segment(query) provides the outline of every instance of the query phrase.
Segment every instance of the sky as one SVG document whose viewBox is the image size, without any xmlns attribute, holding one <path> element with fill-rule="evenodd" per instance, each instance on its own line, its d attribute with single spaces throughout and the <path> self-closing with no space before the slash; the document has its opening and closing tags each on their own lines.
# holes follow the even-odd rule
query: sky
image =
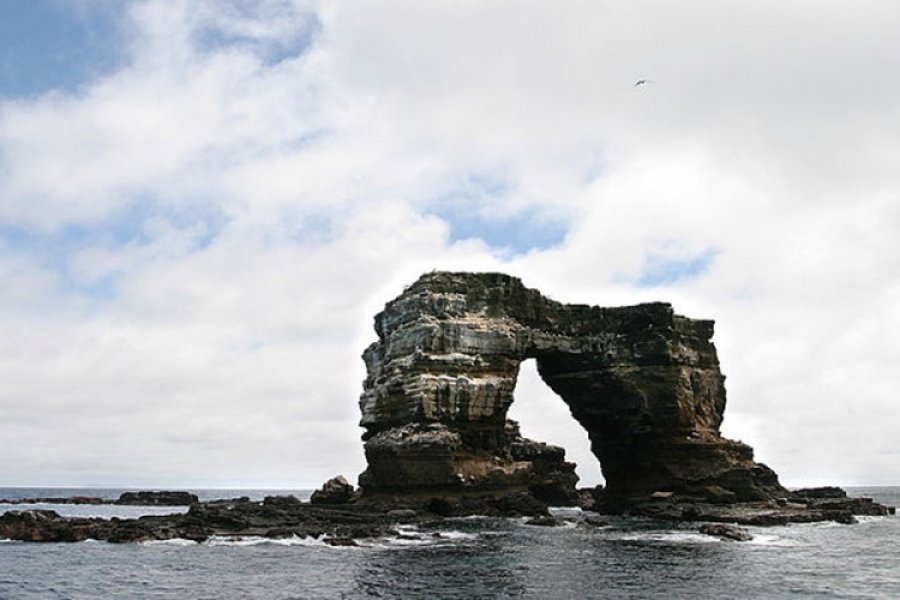
<svg viewBox="0 0 900 600">
<path fill-rule="evenodd" d="M 665 300 L 687 317 L 716 319 L 716 343 L 729 395 L 722 433 L 750 444 L 786 485 L 900 485 L 900 240 L 900 5 L 889 0 L 546 1 L 80 0 L 0 0 L 0 486 L 232 487 L 309 488 L 340 472 L 352 480 L 365 468 L 358 424 L 364 348 L 376 339 L 371 318 L 420 274 L 433 269 L 507 272 L 558 301 L 612 306 Z M 565 446 L 587 486 L 601 481 L 584 432 L 526 362 L 511 412 L 528 436 Z"/>
</svg>

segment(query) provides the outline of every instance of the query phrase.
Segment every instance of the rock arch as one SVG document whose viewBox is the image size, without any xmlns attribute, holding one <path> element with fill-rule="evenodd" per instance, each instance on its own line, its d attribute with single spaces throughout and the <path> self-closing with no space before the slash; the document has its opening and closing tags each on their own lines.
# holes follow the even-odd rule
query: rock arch
<svg viewBox="0 0 900 600">
<path fill-rule="evenodd" d="M 785 494 L 772 470 L 754 462 L 750 446 L 723 438 L 719 432 L 725 405 L 725 387 L 712 339 L 713 321 L 685 319 L 664 302 L 613 308 L 558 303 L 527 287 L 518 279 L 504 274 L 431 272 L 422 276 L 374 318 L 378 340 L 363 353 L 368 373 L 360 403 L 368 468 L 359 478 L 366 493 L 478 492 L 527 488 L 552 500 L 575 491 L 574 465 L 565 462 L 563 449 L 521 438 L 516 425 L 506 419 L 521 361 L 535 357 L 542 380 L 569 406 L 573 416 L 588 432 L 593 453 L 598 457 L 611 499 L 642 498 L 658 490 L 728 501 L 761 499 Z"/>
<path fill-rule="evenodd" d="M 507 418 L 518 423 L 523 436 L 564 447 L 566 460 L 576 464 L 576 472 L 579 476 L 579 486 L 592 487 L 604 484 L 601 467 L 598 459 L 592 452 L 587 431 L 573 418 L 570 408 L 543 380 L 538 372 L 536 359 L 526 359 L 520 365 L 514 392 L 514 400 L 507 412 Z"/>
</svg>

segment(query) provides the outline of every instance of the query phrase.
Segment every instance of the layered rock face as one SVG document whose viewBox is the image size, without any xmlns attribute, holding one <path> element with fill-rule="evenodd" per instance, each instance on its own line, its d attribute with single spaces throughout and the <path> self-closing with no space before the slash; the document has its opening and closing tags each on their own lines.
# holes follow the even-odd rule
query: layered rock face
<svg viewBox="0 0 900 600">
<path fill-rule="evenodd" d="M 521 361 L 534 357 L 543 380 L 568 405 L 574 418 L 586 429 L 606 480 L 608 497 L 614 502 L 643 497 L 657 491 L 670 491 L 724 501 L 754 500 L 787 495 L 770 469 L 754 462 L 751 447 L 721 437 L 719 430 L 725 406 L 725 388 L 712 338 L 714 322 L 677 316 L 669 304 L 657 303 L 615 308 L 560 304 L 525 286 L 519 279 L 502 274 L 433 272 L 422 276 L 374 318 L 378 340 L 363 353 L 368 373 L 360 403 L 368 468 L 359 479 L 365 493 L 430 493 L 436 490 L 480 491 L 528 489 L 551 500 L 574 492 L 574 465 L 565 462 L 562 449 L 521 438 L 516 424 L 506 419 Z"/>
</svg>

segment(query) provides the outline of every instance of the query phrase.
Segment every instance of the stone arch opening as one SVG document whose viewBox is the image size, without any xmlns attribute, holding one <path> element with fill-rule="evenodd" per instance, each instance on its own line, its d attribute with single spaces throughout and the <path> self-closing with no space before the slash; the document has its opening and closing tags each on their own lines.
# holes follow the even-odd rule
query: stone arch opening
<svg viewBox="0 0 900 600">
<path fill-rule="evenodd" d="M 517 422 L 524 437 L 541 441 L 564 448 L 566 453 L 566 460 L 575 464 L 580 487 L 592 487 L 605 484 L 599 460 L 593 453 L 587 431 L 574 419 L 570 409 L 562 400 L 543 380 L 538 372 L 536 359 L 526 359 L 520 363 L 518 375 L 513 393 L 513 401 L 507 413 L 507 418 Z"/>
</svg>

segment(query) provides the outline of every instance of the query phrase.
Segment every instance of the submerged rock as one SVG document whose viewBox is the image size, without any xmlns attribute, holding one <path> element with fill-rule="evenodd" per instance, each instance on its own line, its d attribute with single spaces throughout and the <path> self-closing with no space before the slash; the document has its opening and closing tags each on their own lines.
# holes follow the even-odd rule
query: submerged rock
<svg viewBox="0 0 900 600">
<path fill-rule="evenodd" d="M 525 522 L 526 525 L 538 526 L 553 527 L 561 526 L 563 523 L 558 519 L 550 515 L 534 517 L 530 519 Z"/>
<path fill-rule="evenodd" d="M 732 525 L 717 523 L 710 523 L 700 526 L 699 531 L 704 534 L 734 541 L 749 541 L 753 539 L 753 535 L 746 529 Z"/>
<path fill-rule="evenodd" d="M 608 521 L 597 515 L 584 515 L 578 524 L 588 527 L 596 528 L 605 527 L 609 525 Z"/>
</svg>

